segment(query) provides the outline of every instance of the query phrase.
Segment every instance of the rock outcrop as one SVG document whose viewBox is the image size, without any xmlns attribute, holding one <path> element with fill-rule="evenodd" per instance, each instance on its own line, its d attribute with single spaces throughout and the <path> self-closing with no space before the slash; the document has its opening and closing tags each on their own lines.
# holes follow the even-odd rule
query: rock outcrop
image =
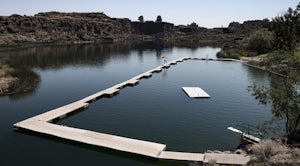
<svg viewBox="0 0 300 166">
<path fill-rule="evenodd" d="M 0 45 L 11 45 L 21 43 L 40 43 L 63 42 L 92 41 L 109 41 L 120 40 L 127 37 L 131 32 L 131 21 L 128 19 L 121 19 L 111 18 L 102 13 L 67 13 L 49 12 L 47 13 L 40 13 L 33 16 L 26 16 L 14 15 L 6 17 L 0 17 Z"/>
<path fill-rule="evenodd" d="M 33 16 L 22 16 L 18 15 L 4 16 L 0 17 L 0 46 L 21 45 L 27 43 L 44 43 L 71 42 L 75 43 L 82 42 L 109 42 L 120 41 L 128 39 L 149 40 L 155 40 L 172 41 L 178 43 L 184 42 L 184 43 L 189 44 L 188 40 L 194 43 L 199 40 L 211 42 L 212 41 L 226 41 L 237 38 L 241 35 L 263 26 L 263 21 L 247 21 L 242 24 L 235 22 L 231 23 L 228 28 L 220 28 L 208 29 L 196 26 L 187 25 L 189 26 L 174 26 L 174 24 L 165 22 L 155 22 L 151 21 L 141 22 L 133 22 L 128 19 L 124 19 L 112 18 L 102 13 L 70 13 L 49 12 L 45 13 L 39 13 Z"/>
<path fill-rule="evenodd" d="M 165 22 L 159 22 L 147 21 L 145 22 L 133 22 L 131 23 L 133 32 L 134 34 L 145 35 L 154 35 L 160 33 L 174 33 L 175 29 L 175 28 L 174 24 L 169 23 Z"/>
<path fill-rule="evenodd" d="M 241 24 L 242 23 L 235 22 L 231 22 L 228 27 L 228 32 L 235 33 L 246 33 L 262 28 L 264 25 L 265 24 L 264 21 L 260 20 L 253 20 L 251 21 L 246 21 Z"/>
<path fill-rule="evenodd" d="M 64 42 L 98 42 L 96 41 L 105 42 L 112 42 L 126 39 L 132 35 L 153 35 L 165 33 L 174 33 L 174 24 L 163 22 L 154 22 L 150 21 L 146 22 L 132 22 L 128 19 L 111 18 L 102 13 L 70 13 L 48 12 L 46 13 L 39 13 L 33 16 L 22 16 L 18 15 L 4 16 L 0 17 L 0 45 L 12 45 L 28 43 L 41 43 Z"/>
</svg>

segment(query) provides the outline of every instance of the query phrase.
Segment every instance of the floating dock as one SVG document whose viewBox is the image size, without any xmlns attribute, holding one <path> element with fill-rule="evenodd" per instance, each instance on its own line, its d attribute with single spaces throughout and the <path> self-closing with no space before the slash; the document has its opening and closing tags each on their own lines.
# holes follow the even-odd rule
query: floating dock
<svg viewBox="0 0 300 166">
<path fill-rule="evenodd" d="M 166 145 L 157 143 L 128 138 L 124 137 L 95 132 L 87 130 L 58 125 L 50 123 L 47 123 L 43 121 L 40 121 L 33 119 L 27 120 L 16 124 L 17 127 L 40 133 L 50 135 L 61 138 L 74 141 L 83 143 L 112 149 L 142 155 L 157 158 L 160 154 L 166 147 Z"/>
<path fill-rule="evenodd" d="M 236 133 L 241 134 L 242 137 L 252 142 L 258 143 L 262 140 L 261 139 L 254 136 L 246 133 L 242 131 L 232 127 L 228 127 L 227 129 L 231 131 Z"/>
<path fill-rule="evenodd" d="M 61 125 L 50 123 L 55 120 L 63 118 L 76 111 L 88 107 L 88 104 L 104 96 L 112 96 L 119 92 L 123 87 L 136 85 L 143 78 L 148 78 L 154 73 L 160 72 L 163 68 L 167 68 L 180 62 L 191 59 L 190 57 L 185 57 L 170 62 L 145 72 L 119 84 L 91 95 L 80 100 L 44 113 L 19 122 L 13 125 L 16 130 L 27 130 L 53 136 L 60 138 L 96 146 L 127 152 L 150 157 L 158 159 L 173 160 L 194 161 L 207 163 L 211 160 L 215 160 L 219 164 L 233 164 L 244 165 L 250 160 L 249 156 L 234 154 L 222 154 L 208 153 L 210 154 L 197 153 L 177 152 L 165 151 L 166 145 L 164 144 L 129 138 L 113 135 L 81 129 Z M 199 91 L 194 89 L 187 89 L 187 91 L 196 91 L 191 96 L 208 96 L 202 89 Z"/>
<path fill-rule="evenodd" d="M 234 154 L 216 153 L 205 153 L 204 156 L 205 157 L 203 162 L 206 163 L 210 163 L 208 162 L 213 160 L 216 161 L 217 164 L 221 164 L 232 165 L 234 163 L 236 165 L 244 165 L 248 163 L 250 159 L 250 156 L 243 155 L 239 154 Z"/>
<path fill-rule="evenodd" d="M 200 153 L 194 153 L 178 152 L 165 151 L 161 152 L 161 153 L 159 157 L 161 159 L 177 160 L 190 161 L 199 161 L 203 162 L 204 158 L 204 154 Z"/>
<path fill-rule="evenodd" d="M 210 94 L 209 96 L 205 91 L 198 87 L 182 87 L 182 88 L 187 95 L 191 98 L 210 98 Z"/>
</svg>

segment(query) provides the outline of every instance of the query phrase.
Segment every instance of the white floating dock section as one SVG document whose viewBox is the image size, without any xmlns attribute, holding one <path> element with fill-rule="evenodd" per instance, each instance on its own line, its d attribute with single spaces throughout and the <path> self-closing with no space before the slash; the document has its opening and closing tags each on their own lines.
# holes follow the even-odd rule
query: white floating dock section
<svg viewBox="0 0 300 166">
<path fill-rule="evenodd" d="M 133 153 L 146 156 L 157 158 L 160 154 L 166 147 L 166 145 L 153 142 L 146 141 L 117 136 L 81 129 L 58 125 L 41 121 L 32 119 L 26 120 L 15 124 L 16 127 L 29 130 L 36 132 L 54 136 L 65 139 L 92 145 L 113 149 L 121 151 Z"/>
<path fill-rule="evenodd" d="M 206 153 L 205 152 L 204 157 L 205 155 L 203 163 L 209 163 L 209 161 L 214 160 L 215 160 L 217 164 L 224 164 L 233 165 L 231 164 L 240 165 L 246 165 L 250 160 L 250 156 L 239 154 L 226 154 L 210 153 Z"/>
<path fill-rule="evenodd" d="M 205 91 L 198 87 L 182 87 L 182 88 L 185 92 L 190 98 L 210 98 L 210 97 Z"/>
<path fill-rule="evenodd" d="M 247 134 L 243 132 L 242 131 L 232 127 L 228 127 L 227 129 L 231 131 L 236 133 L 241 134 L 241 136 L 247 139 L 255 142 L 258 143 L 262 140 L 261 139 L 249 134 Z"/>
<path fill-rule="evenodd" d="M 202 162 L 204 158 L 204 154 L 200 153 L 194 153 L 178 152 L 164 151 L 160 154 L 159 158 L 164 159 L 176 160 L 191 161 L 200 161 Z"/>
</svg>

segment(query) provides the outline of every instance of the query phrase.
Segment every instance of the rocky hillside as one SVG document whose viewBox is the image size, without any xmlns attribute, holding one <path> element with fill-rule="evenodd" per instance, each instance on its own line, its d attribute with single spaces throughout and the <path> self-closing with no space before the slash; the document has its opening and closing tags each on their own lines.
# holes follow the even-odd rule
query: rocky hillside
<svg viewBox="0 0 300 166">
<path fill-rule="evenodd" d="M 170 23 L 160 22 L 132 22 L 128 19 L 111 18 L 102 13 L 70 13 L 48 12 L 46 13 L 39 13 L 33 16 L 19 16 L 21 15 L 4 16 L 0 17 L 0 46 L 24 44 L 25 43 L 41 43 L 64 42 L 75 42 L 110 42 L 123 40 L 136 35 L 155 35 L 169 32 L 174 33 L 174 25 Z"/>
<path fill-rule="evenodd" d="M 195 43 L 194 41 L 204 40 L 209 43 L 214 40 L 218 40 L 218 43 L 236 38 L 242 34 L 262 26 L 262 21 L 249 21 L 242 24 L 234 22 L 227 28 L 221 28 L 209 29 L 192 26 L 174 26 L 174 24 L 163 22 L 155 22 L 151 21 L 141 22 L 133 22 L 128 19 L 111 18 L 102 13 L 70 13 L 48 12 L 46 13 L 40 13 L 33 16 L 22 16 L 18 15 L 6 16 L 0 16 L 0 46 L 4 46 L 19 45 L 29 43 L 45 43 L 70 42 L 74 43 L 83 42 L 110 42 L 128 39 L 141 40 L 153 40 L 160 39 L 170 41 L 174 41 L 177 43 L 186 43 L 188 46 L 191 41 Z"/>
<path fill-rule="evenodd" d="M 46 13 L 40 13 L 33 16 L 26 16 L 14 15 L 6 17 L 0 17 L 0 45 L 9 45 L 21 43 L 43 43 L 71 41 L 73 42 L 82 41 L 108 41 L 120 39 L 125 38 L 131 33 L 131 21 L 128 19 L 119 19 L 111 18 L 102 13 L 67 13 L 50 12 Z"/>
<path fill-rule="evenodd" d="M 265 22 L 261 20 L 253 20 L 251 21 L 246 21 L 241 24 L 242 23 L 236 22 L 231 22 L 228 27 L 228 29 L 227 27 L 228 32 L 235 33 L 248 33 L 248 32 L 262 28 L 264 26 Z"/>
</svg>

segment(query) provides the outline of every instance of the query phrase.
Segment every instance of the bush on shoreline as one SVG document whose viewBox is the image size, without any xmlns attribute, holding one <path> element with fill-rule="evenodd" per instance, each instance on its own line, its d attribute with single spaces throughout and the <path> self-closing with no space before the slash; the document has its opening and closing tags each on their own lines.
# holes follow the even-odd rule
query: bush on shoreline
<svg viewBox="0 0 300 166">
<path fill-rule="evenodd" d="M 247 50 L 254 51 L 258 54 L 263 54 L 269 52 L 271 51 L 269 50 L 273 50 L 272 46 L 274 38 L 273 33 L 265 29 L 261 29 L 259 30 L 258 30 L 253 33 L 248 37 L 244 39 L 245 46 L 244 46 Z"/>
<path fill-rule="evenodd" d="M 268 140 L 264 140 L 258 144 L 253 145 L 250 149 L 251 159 L 248 165 L 291 165 L 291 166 L 300 164 L 300 149 L 298 148 L 291 148 L 283 144 L 279 141 Z"/>
</svg>

